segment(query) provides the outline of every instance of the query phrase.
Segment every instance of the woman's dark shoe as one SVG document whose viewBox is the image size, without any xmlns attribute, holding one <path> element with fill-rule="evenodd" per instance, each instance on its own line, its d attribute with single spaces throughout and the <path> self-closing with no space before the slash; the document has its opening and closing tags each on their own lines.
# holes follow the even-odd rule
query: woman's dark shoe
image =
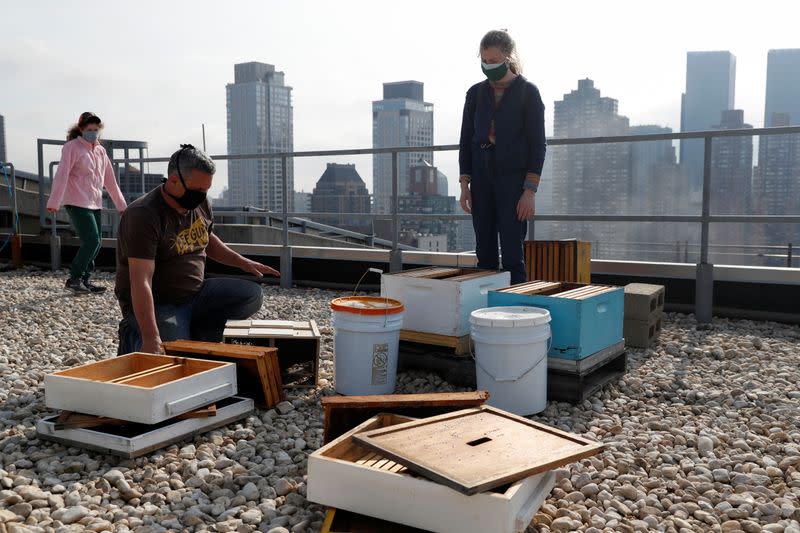
<svg viewBox="0 0 800 533">
<path fill-rule="evenodd" d="M 106 291 L 106 287 L 98 285 L 91 283 L 88 277 L 83 279 L 83 286 L 89 291 L 93 293 L 102 293 Z"/>
<path fill-rule="evenodd" d="M 88 288 L 84 287 L 80 279 L 76 278 L 69 278 L 65 284 L 65 288 L 71 290 L 76 293 L 86 294 L 90 292 Z"/>
</svg>

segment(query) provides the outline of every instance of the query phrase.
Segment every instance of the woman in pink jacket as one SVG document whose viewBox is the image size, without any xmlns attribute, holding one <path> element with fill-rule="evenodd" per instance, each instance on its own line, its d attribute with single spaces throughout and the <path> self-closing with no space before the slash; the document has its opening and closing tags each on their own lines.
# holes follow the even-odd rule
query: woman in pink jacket
<svg viewBox="0 0 800 533">
<path fill-rule="evenodd" d="M 48 211 L 56 212 L 62 205 L 66 206 L 71 221 L 81 241 L 81 245 L 71 264 L 70 275 L 65 287 L 76 292 L 104 292 L 106 288 L 90 282 L 90 277 L 94 269 L 94 261 L 101 247 L 101 222 L 102 194 L 104 186 L 120 214 L 126 209 L 126 203 L 117 183 L 111 163 L 105 150 L 98 142 L 100 131 L 103 127 L 101 120 L 94 113 L 84 112 L 69 132 L 53 182 L 51 193 L 47 206 Z"/>
</svg>

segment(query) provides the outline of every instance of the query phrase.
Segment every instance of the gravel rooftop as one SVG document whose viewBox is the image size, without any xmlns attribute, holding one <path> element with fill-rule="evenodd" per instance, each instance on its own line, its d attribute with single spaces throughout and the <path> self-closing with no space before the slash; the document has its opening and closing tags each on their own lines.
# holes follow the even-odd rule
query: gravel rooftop
<svg viewBox="0 0 800 533">
<path fill-rule="evenodd" d="M 119 312 L 112 293 L 75 297 L 63 292 L 64 275 L 24 270 L 0 275 L 0 532 L 113 531 L 319 532 L 325 508 L 306 501 L 306 456 L 322 444 L 321 396 L 332 393 L 332 342 L 328 302 L 341 293 L 320 290 L 265 287 L 265 302 L 258 318 L 318 321 L 324 336 L 321 387 L 315 391 L 289 390 L 289 402 L 232 425 L 135 460 L 124 460 L 38 440 L 34 427 L 37 420 L 53 413 L 44 406 L 43 378 L 46 373 L 115 355 Z M 535 419 L 606 443 L 603 454 L 559 470 L 559 482 L 527 531 L 725 531 L 800 533 L 800 334 L 798 328 L 769 322 L 717 320 L 708 328 L 697 328 L 691 316 L 669 314 L 659 344 L 651 350 L 631 350 L 628 376 L 577 406 L 553 402 Z M 458 390 L 434 375 L 414 371 L 399 376 L 398 392 L 426 392 Z M 98 278 L 111 289 L 114 279 L 105 273 Z"/>
</svg>

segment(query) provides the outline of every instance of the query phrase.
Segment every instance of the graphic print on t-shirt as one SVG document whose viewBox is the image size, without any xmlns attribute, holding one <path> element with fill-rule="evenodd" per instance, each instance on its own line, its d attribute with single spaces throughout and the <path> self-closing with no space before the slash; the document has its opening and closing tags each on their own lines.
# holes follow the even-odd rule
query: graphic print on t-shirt
<svg viewBox="0 0 800 533">
<path fill-rule="evenodd" d="M 208 245 L 209 239 L 208 231 L 204 217 L 198 217 L 190 227 L 179 232 L 176 236 L 174 246 L 178 255 L 183 255 L 204 249 Z"/>
</svg>

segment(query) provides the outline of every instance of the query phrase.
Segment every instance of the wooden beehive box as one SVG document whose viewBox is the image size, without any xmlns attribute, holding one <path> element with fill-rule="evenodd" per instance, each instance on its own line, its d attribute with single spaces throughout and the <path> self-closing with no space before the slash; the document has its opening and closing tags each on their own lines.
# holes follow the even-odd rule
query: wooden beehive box
<svg viewBox="0 0 800 533">
<path fill-rule="evenodd" d="M 528 279 L 537 280 L 586 283 L 591 283 L 591 243 L 574 239 L 554 241 L 526 241 L 524 246 L 526 269 Z"/>
<path fill-rule="evenodd" d="M 470 334 L 469 316 L 472 311 L 487 306 L 487 295 L 490 290 L 506 287 L 510 284 L 510 274 L 505 272 L 470 269 L 435 267 L 427 267 L 382 276 L 382 296 L 401 301 L 405 308 L 403 320 L 403 330 L 455 337 L 461 337 Z"/>
<path fill-rule="evenodd" d="M 426 530 L 444 533 L 515 533 L 525 530 L 554 485 L 554 472 L 541 473 L 493 491 L 467 496 L 445 486 L 412 474 L 399 464 L 382 458 L 356 444 L 352 437 L 365 431 L 383 428 L 414 420 L 397 415 L 383 414 L 371 419 L 314 452 L 308 459 L 308 499 L 313 502 Z"/>
<path fill-rule="evenodd" d="M 585 358 L 623 341 L 624 291 L 622 287 L 534 281 L 490 292 L 488 302 L 489 307 L 508 306 L 531 306 L 547 309 L 551 315 L 551 327 L 552 342 L 548 357 L 576 360 Z"/>
<path fill-rule="evenodd" d="M 223 335 L 225 343 L 278 348 L 278 362 L 284 387 L 316 387 L 318 380 L 321 335 L 315 321 L 249 320 L 232 320 L 227 322 Z"/>
<path fill-rule="evenodd" d="M 64 410 L 147 424 L 155 424 L 237 394 L 236 365 L 228 363 L 140 353 L 134 353 L 93 363 L 50 374 L 45 376 L 45 402 L 48 408 Z"/>
<path fill-rule="evenodd" d="M 179 356 L 226 362 L 234 362 L 237 366 L 237 377 L 238 395 L 244 397 L 253 399 L 258 407 L 267 409 L 271 408 L 284 399 L 282 381 L 277 354 L 277 348 L 237 345 L 185 340 L 177 340 L 163 343 L 163 347 L 167 355 Z"/>
<path fill-rule="evenodd" d="M 359 396 L 327 396 L 322 398 L 321 402 L 324 412 L 324 424 L 323 443 L 329 442 L 376 415 L 387 412 L 399 415 L 422 418 L 471 407 L 483 405 L 489 397 L 488 391 L 475 391 L 473 392 L 460 392 Z"/>
</svg>

